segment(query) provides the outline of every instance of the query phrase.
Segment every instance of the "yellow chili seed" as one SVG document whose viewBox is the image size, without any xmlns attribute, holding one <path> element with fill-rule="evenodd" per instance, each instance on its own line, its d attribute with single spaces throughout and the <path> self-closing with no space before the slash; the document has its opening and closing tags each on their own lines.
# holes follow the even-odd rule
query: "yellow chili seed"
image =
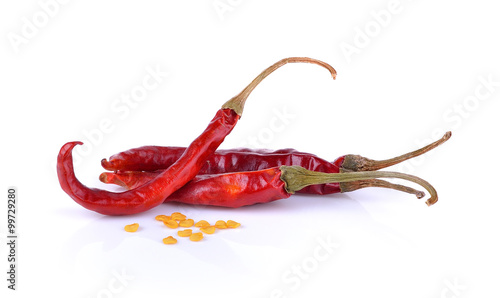
<svg viewBox="0 0 500 298">
<path fill-rule="evenodd" d="M 177 239 L 173 238 L 175 237 L 169 236 L 168 237 L 163 239 L 163 243 L 166 244 L 173 244 L 177 243 Z"/>
<path fill-rule="evenodd" d="M 155 218 L 155 220 L 161 221 L 165 221 L 171 219 L 169 216 L 163 215 L 157 215 Z"/>
<path fill-rule="evenodd" d="M 171 214 L 171 219 L 181 221 L 186 219 L 186 215 L 183 214 L 179 212 L 175 212 Z"/>
<path fill-rule="evenodd" d="M 200 230 L 201 231 L 206 234 L 213 234 L 215 231 L 215 226 L 210 226 L 206 227 L 201 227 Z"/>
<path fill-rule="evenodd" d="M 186 230 L 179 231 L 177 232 L 178 236 L 183 237 L 188 237 L 192 235 L 192 230 L 190 229 L 184 229 Z"/>
<path fill-rule="evenodd" d="M 195 227 L 207 227 L 211 225 L 205 220 L 202 220 L 198 221 L 195 225 Z"/>
<path fill-rule="evenodd" d="M 178 227 L 178 225 L 177 221 L 176 221 L 172 219 L 162 222 L 168 227 L 174 229 Z"/>
<path fill-rule="evenodd" d="M 192 219 L 185 219 L 187 220 L 183 220 L 179 222 L 179 226 L 184 227 L 192 227 L 194 223 L 194 220 Z"/>
<path fill-rule="evenodd" d="M 228 220 L 227 223 L 227 227 L 230 228 L 236 228 L 240 226 L 241 224 L 232 220 Z"/>
<path fill-rule="evenodd" d="M 217 222 L 216 220 L 215 226 L 216 228 L 221 229 L 226 229 L 227 227 L 227 226 L 226 222 L 222 220 L 218 220 Z"/>
<path fill-rule="evenodd" d="M 198 233 L 192 233 L 192 234 L 189 239 L 192 241 L 199 241 L 203 239 L 203 234 L 200 232 L 196 232 Z"/>
<path fill-rule="evenodd" d="M 133 223 L 135 224 L 126 225 L 124 228 L 125 231 L 130 232 L 136 232 L 138 230 L 139 226 L 139 224 L 137 223 Z"/>
</svg>

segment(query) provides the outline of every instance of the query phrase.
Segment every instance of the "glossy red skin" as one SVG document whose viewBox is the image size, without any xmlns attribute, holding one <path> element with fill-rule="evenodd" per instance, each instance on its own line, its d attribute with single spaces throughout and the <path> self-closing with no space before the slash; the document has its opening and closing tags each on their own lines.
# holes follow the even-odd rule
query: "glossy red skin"
<svg viewBox="0 0 500 298">
<path fill-rule="evenodd" d="M 258 171 L 216 174 L 210 175 L 199 175 L 167 198 L 164 202 L 178 202 L 195 205 L 206 205 L 228 207 L 234 208 L 261 203 L 265 203 L 290 197 L 290 193 L 286 192 L 285 187 L 285 183 L 280 179 L 281 173 L 278 167 Z"/>
<path fill-rule="evenodd" d="M 273 167 L 297 165 L 312 171 L 331 173 L 338 173 L 344 159 L 342 156 L 332 163 L 309 153 L 300 152 L 294 149 L 286 149 L 274 150 L 239 148 L 240 149 L 218 150 L 209 157 L 199 173 L 200 175 L 236 172 L 257 171 Z M 178 159 L 185 149 L 184 147 L 145 146 L 128 150 L 111 156 L 109 161 L 102 160 L 102 164 L 105 169 L 113 171 L 154 171 L 167 167 Z M 108 183 L 114 183 L 132 189 L 151 180 L 156 174 L 136 172 L 119 172 L 112 177 L 109 172 Z M 312 194 L 328 194 L 341 192 L 338 182 L 319 185 L 311 185 L 297 192 Z"/>
<path fill-rule="evenodd" d="M 194 140 L 178 160 L 151 181 L 134 189 L 119 193 L 86 187 L 76 178 L 73 166 L 72 149 L 82 142 L 70 142 L 63 145 L 58 156 L 57 169 L 60 185 L 65 192 L 79 204 L 88 209 L 106 215 L 122 215 L 139 213 L 150 209 L 161 204 L 165 199 L 189 181 L 195 177 L 210 155 L 214 153 L 217 148 L 234 127 L 240 117 L 232 109 L 220 109 L 202 134 Z"/>
<path fill-rule="evenodd" d="M 285 191 L 285 186 L 284 182 L 280 180 L 281 172 L 278 167 L 257 171 L 229 173 L 198 175 L 192 180 L 168 197 L 164 202 L 180 202 L 195 205 L 209 205 L 235 208 L 243 206 L 269 202 L 280 199 L 287 198 L 291 195 Z M 131 189 L 139 186 L 155 178 L 159 174 L 155 172 L 146 172 L 131 171 L 119 173 L 107 172 L 101 174 L 100 180 L 105 183 L 113 183 Z"/>
</svg>

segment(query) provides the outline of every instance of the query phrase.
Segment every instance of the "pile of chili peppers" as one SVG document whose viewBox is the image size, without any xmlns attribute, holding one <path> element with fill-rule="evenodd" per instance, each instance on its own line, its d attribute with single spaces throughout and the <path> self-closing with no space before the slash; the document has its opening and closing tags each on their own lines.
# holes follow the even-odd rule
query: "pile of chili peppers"
<svg viewBox="0 0 500 298">
<path fill-rule="evenodd" d="M 178 147 L 145 146 L 124 151 L 102 160 L 101 164 L 108 171 L 101 174 L 99 178 L 102 182 L 120 185 L 128 190 L 120 193 L 86 187 L 76 178 L 73 166 L 72 149 L 82 142 L 69 142 L 62 146 L 57 159 L 57 172 L 61 187 L 74 201 L 88 209 L 102 214 L 113 215 L 135 214 L 151 209 L 165 202 L 179 202 L 191 204 L 237 207 L 268 202 L 285 198 L 296 192 L 323 195 L 342 192 L 348 192 L 367 187 L 380 187 L 393 189 L 416 195 L 418 199 L 424 197 L 425 193 L 407 186 L 388 182 L 380 178 L 397 178 L 417 183 L 429 192 L 430 197 L 426 202 L 429 206 L 437 202 L 438 197 L 435 189 L 426 181 L 418 177 L 402 173 L 379 170 L 420 155 L 438 146 L 450 138 L 451 133 L 447 132 L 442 138 L 427 146 L 400 156 L 385 160 L 373 160 L 357 155 L 343 155 L 331 163 L 312 154 L 290 149 L 275 150 L 249 149 L 216 150 L 224 139 L 232 130 L 240 118 L 247 98 L 253 90 L 261 81 L 275 70 L 288 63 L 312 63 L 326 68 L 335 80 L 336 70 L 326 63 L 315 59 L 302 57 L 291 57 L 279 61 L 266 69 L 236 96 L 229 100 L 218 110 L 206 129 L 186 148 Z"/>
</svg>

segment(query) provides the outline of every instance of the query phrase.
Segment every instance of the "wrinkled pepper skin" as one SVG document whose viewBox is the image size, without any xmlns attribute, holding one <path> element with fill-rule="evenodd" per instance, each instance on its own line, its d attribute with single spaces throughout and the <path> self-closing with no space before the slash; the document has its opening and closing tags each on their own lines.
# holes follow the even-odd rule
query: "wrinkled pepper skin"
<svg viewBox="0 0 500 298">
<path fill-rule="evenodd" d="M 107 215 L 122 215 L 139 213 L 150 209 L 161 204 L 165 199 L 189 181 L 195 177 L 210 155 L 214 153 L 217 148 L 232 130 L 241 117 L 231 109 L 220 109 L 202 134 L 196 138 L 179 158 L 152 180 L 134 189 L 119 193 L 86 187 L 76 178 L 73 167 L 72 150 L 76 145 L 83 144 L 79 142 L 69 142 L 62 146 L 57 159 L 57 171 L 60 184 L 63 190 L 77 203 L 90 210 Z"/>
<path fill-rule="evenodd" d="M 292 195 L 285 190 L 285 183 L 280 179 L 281 173 L 278 167 L 258 171 L 204 175 L 197 176 L 192 180 L 165 200 L 165 202 L 179 202 L 194 205 L 205 205 L 235 208 L 245 206 L 269 202 L 290 197 Z"/>
<path fill-rule="evenodd" d="M 200 175 L 236 172 L 257 171 L 273 167 L 298 165 L 312 171 L 328 173 L 338 173 L 343 161 L 343 157 L 339 158 L 332 163 L 309 153 L 300 152 L 294 149 L 286 149 L 274 150 L 239 148 L 237 149 L 218 150 L 208 158 L 198 174 Z M 164 169 L 177 160 L 185 150 L 185 147 L 143 146 L 118 153 L 110 157 L 108 162 L 105 158 L 100 162 L 105 169 L 118 172 L 114 174 L 110 173 L 102 173 L 108 175 L 106 183 L 114 183 L 132 189 L 146 183 L 155 177 L 160 169 Z M 318 194 L 328 194 L 341 192 L 338 182 L 318 185 L 311 185 L 299 191 L 299 193 Z"/>
</svg>

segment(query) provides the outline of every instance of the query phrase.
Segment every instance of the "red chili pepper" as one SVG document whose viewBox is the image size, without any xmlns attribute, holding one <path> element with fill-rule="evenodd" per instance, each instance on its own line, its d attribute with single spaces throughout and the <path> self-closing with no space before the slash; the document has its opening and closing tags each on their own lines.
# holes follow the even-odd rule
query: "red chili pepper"
<svg viewBox="0 0 500 298">
<path fill-rule="evenodd" d="M 213 153 L 235 126 L 242 113 L 246 99 L 255 87 L 268 75 L 278 68 L 288 63 L 303 62 L 317 64 L 328 69 L 335 80 L 336 72 L 331 66 L 321 61 L 309 58 L 293 57 L 281 60 L 266 69 L 258 76 L 241 92 L 223 105 L 207 128 L 198 138 L 193 141 L 180 158 L 153 180 L 135 189 L 119 193 L 86 187 L 75 176 L 72 157 L 72 149 L 82 142 L 70 142 L 63 145 L 59 153 L 57 166 L 58 176 L 62 189 L 79 204 L 86 208 L 103 214 L 112 215 L 133 214 L 148 210 L 162 203 L 164 199 L 195 177 L 207 158 Z"/>
<path fill-rule="evenodd" d="M 293 149 L 287 149 L 273 150 L 240 148 L 238 149 L 231 149 L 219 150 L 209 157 L 201 169 L 198 174 L 213 174 L 235 172 L 254 171 L 284 165 L 298 165 L 313 171 L 332 173 L 338 173 L 339 169 L 338 165 L 320 158 L 313 154 L 301 152 Z M 132 189 L 146 182 L 155 177 L 158 173 L 152 174 L 136 172 L 134 173 L 122 173 L 125 171 L 156 171 L 162 169 L 167 168 L 181 156 L 185 149 L 184 147 L 173 147 L 146 146 L 128 150 L 111 156 L 109 160 L 103 159 L 101 163 L 105 169 L 113 171 L 120 171 L 116 175 L 118 179 L 123 179 L 133 184 L 125 187 Z M 323 194 L 335 193 L 340 191 L 338 183 L 332 183 L 320 185 L 312 185 L 300 191 L 304 193 Z M 135 176 L 135 180 L 139 179 L 143 182 L 134 181 L 133 176 Z"/>
<path fill-rule="evenodd" d="M 339 158 L 332 163 L 320 158 L 313 154 L 301 152 L 293 149 L 284 149 L 273 151 L 269 150 L 240 148 L 241 149 L 218 150 L 208 158 L 198 175 L 237 172 L 256 171 L 284 165 L 297 165 L 312 171 L 331 173 L 336 173 L 350 171 L 375 171 L 401 162 L 420 155 L 438 146 L 446 141 L 452 136 L 449 131 L 440 139 L 429 145 L 412 152 L 390 159 L 378 161 L 365 158 L 358 155 L 346 155 Z M 110 158 L 109 162 L 103 159 L 102 164 L 107 170 L 119 170 L 114 173 L 101 173 L 100 180 L 105 183 L 113 183 L 129 189 L 135 188 L 149 181 L 158 175 L 158 172 L 142 172 L 138 170 L 163 168 L 173 162 L 184 152 L 185 148 L 181 147 L 170 147 L 146 146 L 125 151 L 114 155 Z M 342 184 L 334 183 L 312 185 L 297 191 L 302 193 L 317 194 L 327 194 L 350 191 L 369 186 L 390 187 L 382 181 L 357 181 Z"/>
<path fill-rule="evenodd" d="M 383 180 L 373 179 L 367 180 L 360 180 L 340 183 L 336 182 L 321 184 L 316 184 L 310 185 L 298 190 L 299 193 L 320 194 L 328 194 L 352 191 L 367 187 L 381 187 L 393 189 L 417 195 L 417 197 L 424 197 L 423 193 L 407 186 L 393 184 Z M 121 186 L 127 189 L 133 189 L 138 187 L 151 181 L 158 175 L 159 171 L 150 172 L 132 171 L 126 171 L 124 172 L 104 172 L 99 176 L 100 182 Z M 241 172 L 229 172 L 231 173 L 208 174 L 198 175 L 191 181 L 203 181 L 207 179 L 211 179 L 218 175 L 229 174 L 241 175 Z M 320 193 L 314 192 L 309 192 L 306 190 L 316 186 L 320 187 L 325 186 L 330 186 L 330 190 L 328 193 L 324 192 Z M 166 199 L 166 202 L 170 201 L 173 195 L 175 198 L 184 197 L 176 193 L 182 190 L 182 188 Z M 266 171 L 269 169 L 262 169 L 264 170 L 250 171 L 246 173 L 251 173 L 261 171 Z M 197 199 L 193 197 L 193 198 L 185 200 L 192 200 L 193 204 Z M 228 187 L 221 184 L 221 187 Z"/>
<path fill-rule="evenodd" d="M 60 184 L 63 190 L 78 203 L 89 210 L 108 215 L 115 215 L 134 214 L 148 210 L 162 203 L 164 199 L 181 187 L 195 176 L 207 157 L 215 151 L 219 145 L 235 126 L 240 116 L 230 109 L 220 109 L 207 128 L 198 138 L 194 140 L 181 157 L 171 166 L 149 182 L 135 189 L 120 193 L 85 187 L 76 177 L 73 168 L 72 149 L 83 142 L 69 142 L 62 147 L 59 154 L 57 167 Z"/>
<path fill-rule="evenodd" d="M 427 182 L 417 177 L 395 172 L 372 171 L 364 172 L 330 173 L 322 173 L 307 170 L 299 166 L 281 166 L 257 171 L 245 172 L 199 175 L 192 180 L 165 200 L 165 202 L 179 202 L 197 205 L 208 205 L 228 207 L 240 207 L 260 203 L 264 203 L 286 198 L 297 191 L 309 185 L 332 183 L 345 183 L 374 180 L 389 183 L 375 178 L 396 178 L 408 180 L 420 184 L 431 194 L 426 203 L 430 206 L 437 201 L 437 194 L 434 188 Z M 404 186 L 392 184 L 392 188 L 416 194 L 418 198 L 423 197 L 423 193 Z"/>
</svg>

